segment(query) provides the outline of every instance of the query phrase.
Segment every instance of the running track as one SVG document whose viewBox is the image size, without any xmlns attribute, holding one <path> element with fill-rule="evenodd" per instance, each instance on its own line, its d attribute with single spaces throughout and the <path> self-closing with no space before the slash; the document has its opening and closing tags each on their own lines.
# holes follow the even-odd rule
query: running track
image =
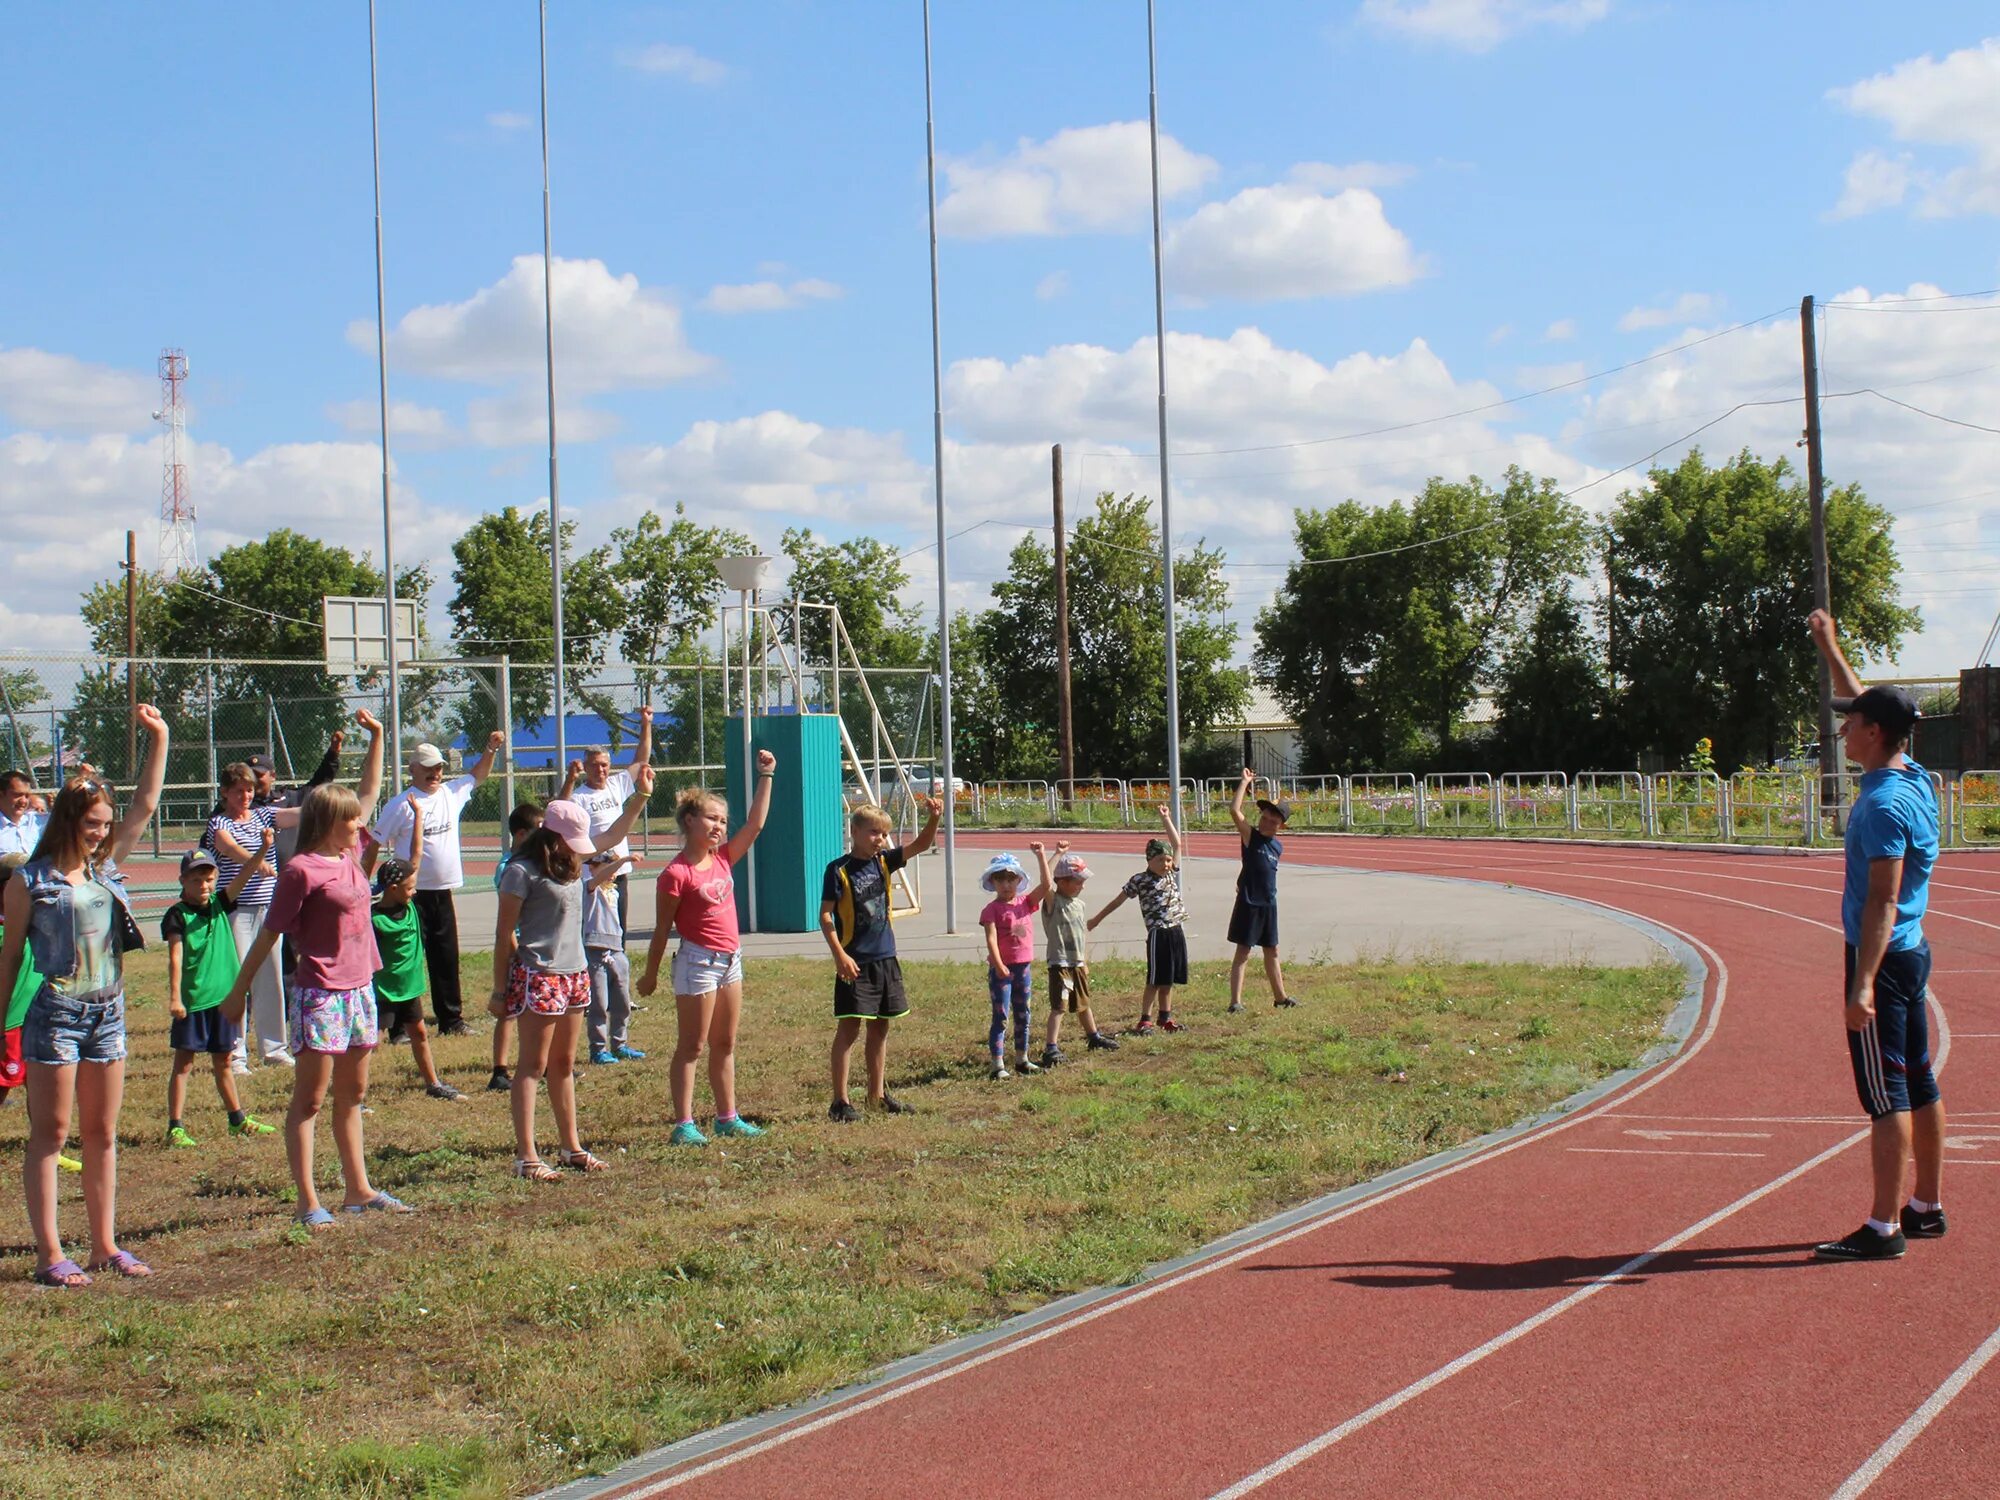
<svg viewBox="0 0 2000 1500">
<path fill-rule="evenodd" d="M 965 1354 L 602 1492 L 619 1500 L 738 1500 L 749 1495 L 1270 1497 L 1994 1496 L 2000 1487 L 2000 1083 L 2000 860 L 1953 852 L 1937 867 L 1927 930 L 1936 956 L 1934 1042 L 1946 1059 L 1948 1236 L 1880 1266 L 1810 1262 L 1810 1244 L 1852 1229 L 1866 1210 L 1865 1124 L 1853 1100 L 1839 1010 L 1838 859 L 1503 843 L 1289 839 L 1286 861 L 1512 883 L 1642 915 L 1686 939 L 1710 968 L 1701 1016 L 1681 1054 L 1587 1108 L 1444 1168 Z M 1191 854 L 1233 855 L 1233 837 L 1194 836 Z M 1131 835 L 1076 838 L 1079 847 L 1131 853 Z"/>
</svg>

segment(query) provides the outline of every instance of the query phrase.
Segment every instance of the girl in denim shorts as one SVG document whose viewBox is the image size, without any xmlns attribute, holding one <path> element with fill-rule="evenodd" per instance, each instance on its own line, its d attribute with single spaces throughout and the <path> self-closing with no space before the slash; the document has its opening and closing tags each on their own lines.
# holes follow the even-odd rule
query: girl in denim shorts
<svg viewBox="0 0 2000 1500">
<path fill-rule="evenodd" d="M 733 870 L 759 836 L 768 814 L 776 759 L 767 749 L 756 753 L 756 785 L 745 824 L 729 837 L 726 802 L 703 789 L 691 789 L 681 797 L 676 815 L 684 846 L 657 880 L 655 928 L 638 993 L 652 996 L 669 932 L 677 931 L 681 940 L 671 967 L 677 1014 L 677 1043 L 670 1070 L 672 1099 L 677 1121 L 670 1144 L 706 1146 L 708 1138 L 695 1123 L 693 1099 L 696 1067 L 705 1044 L 709 1052 L 708 1070 L 716 1112 L 715 1135 L 753 1137 L 763 1132 L 737 1113 L 734 1085 L 734 1055 L 742 1002 L 741 940 L 735 905 Z"/>
<path fill-rule="evenodd" d="M 500 876 L 493 991 L 487 1008 L 494 1017 L 519 1021 L 518 1055 L 510 1090 L 517 1149 L 513 1175 L 536 1182 L 558 1181 L 561 1173 L 538 1155 L 535 1121 L 537 1086 L 546 1075 L 550 1105 L 558 1133 L 561 1165 L 585 1172 L 605 1171 L 607 1164 L 583 1147 L 578 1130 L 573 1069 L 578 1040 L 590 1003 L 590 982 L 583 936 L 582 860 L 620 843 L 630 832 L 652 792 L 654 772 L 642 764 L 634 771 L 635 788 L 616 823 L 593 837 L 587 812 L 576 802 L 564 798 L 547 804 L 541 826 L 525 838 Z"/>
<path fill-rule="evenodd" d="M 115 1241 L 116 1136 L 126 1053 L 122 955 L 138 934 L 117 862 L 135 848 L 159 801 L 168 750 L 168 728 L 156 708 L 142 704 L 136 717 L 149 736 L 146 761 L 125 819 L 118 822 L 107 785 L 83 776 L 63 786 L 31 858 L 4 888 L 5 942 L 0 947 L 0 996 L 11 996 L 26 952 L 43 977 L 23 1019 L 21 1041 L 29 1103 L 29 1133 L 24 1164 L 27 1213 L 36 1246 L 36 1282 L 71 1289 L 89 1284 L 90 1275 L 63 1252 L 58 1228 L 57 1157 L 69 1130 L 73 1106 L 80 1117 L 85 1194 L 92 1248 L 87 1269 L 144 1277 L 151 1269 Z"/>
<path fill-rule="evenodd" d="M 365 1168 L 362 1115 L 372 1052 L 379 1039 L 372 977 L 381 964 L 372 923 L 372 890 L 360 860 L 362 838 L 381 788 L 384 749 L 381 723 L 364 709 L 355 720 L 370 735 L 358 791 L 330 783 L 312 788 L 299 808 L 297 850 L 283 865 L 265 921 L 243 957 L 239 977 L 223 1004 L 225 1019 L 240 1025 L 255 976 L 282 938 L 289 938 L 298 958 L 287 1019 L 287 1042 L 296 1062 L 285 1131 L 288 1162 L 297 1192 L 296 1222 L 313 1230 L 332 1224 L 335 1216 L 319 1202 L 314 1177 L 316 1120 L 330 1085 L 333 1095 L 333 1133 L 341 1165 L 344 1213 L 409 1212 L 411 1206 L 370 1184 Z"/>
</svg>

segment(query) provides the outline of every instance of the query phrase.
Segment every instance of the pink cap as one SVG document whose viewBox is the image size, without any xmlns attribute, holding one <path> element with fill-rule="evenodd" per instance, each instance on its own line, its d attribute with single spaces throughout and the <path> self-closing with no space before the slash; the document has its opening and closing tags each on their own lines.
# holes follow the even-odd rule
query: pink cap
<svg viewBox="0 0 2000 1500">
<path fill-rule="evenodd" d="M 559 836 L 575 851 L 586 856 L 596 852 L 596 845 L 590 831 L 588 815 L 578 803 L 568 800 L 559 800 L 548 803 L 544 811 L 542 828 Z"/>
<path fill-rule="evenodd" d="M 1053 877 L 1057 879 L 1070 878 L 1089 880 L 1091 872 L 1081 856 L 1073 852 L 1066 852 L 1055 860 L 1053 868 Z"/>
</svg>

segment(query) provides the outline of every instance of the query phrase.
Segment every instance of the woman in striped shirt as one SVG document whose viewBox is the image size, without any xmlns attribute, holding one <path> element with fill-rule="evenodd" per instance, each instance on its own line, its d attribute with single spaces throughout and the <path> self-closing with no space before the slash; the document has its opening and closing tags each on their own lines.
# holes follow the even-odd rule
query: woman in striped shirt
<svg viewBox="0 0 2000 1500">
<path fill-rule="evenodd" d="M 206 841 L 217 858 L 219 885 L 226 887 L 244 865 L 255 862 L 265 829 L 293 828 L 299 820 L 299 808 L 253 805 L 256 787 L 255 773 L 245 762 L 227 765 L 220 779 L 221 809 L 209 822 Z M 266 1064 L 292 1065 L 294 1060 L 287 1044 L 284 993 L 280 960 L 274 952 L 250 978 L 250 1014 L 255 1024 L 261 1059 Z M 229 918 L 239 961 L 247 955 L 263 927 L 275 890 L 281 860 L 273 853 L 267 871 L 251 877 Z M 247 1072 L 247 1025 L 238 1040 L 232 1067 L 236 1072 Z"/>
</svg>

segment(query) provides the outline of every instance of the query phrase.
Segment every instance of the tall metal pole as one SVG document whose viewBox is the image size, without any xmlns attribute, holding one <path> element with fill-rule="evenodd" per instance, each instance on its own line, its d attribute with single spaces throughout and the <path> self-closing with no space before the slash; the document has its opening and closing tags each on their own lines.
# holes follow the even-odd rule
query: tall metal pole
<svg viewBox="0 0 2000 1500">
<path fill-rule="evenodd" d="M 1830 568 L 1827 546 L 1820 419 L 1820 399 L 1814 299 L 1810 294 L 1802 299 L 1800 310 L 1804 369 L 1805 418 L 1810 516 L 1812 584 L 1815 607 L 1830 611 Z M 1818 717 L 1821 807 L 1833 809 L 1836 830 L 1844 828 L 1844 814 L 1839 795 L 1840 753 L 1834 732 L 1830 665 L 1822 655 L 1818 665 Z"/>
<path fill-rule="evenodd" d="M 1169 476 L 1167 378 L 1164 306 L 1163 246 L 1160 176 L 1154 0 L 1147 3 L 1153 250 L 1155 282 L 1158 413 L 1158 444 L 1164 603 L 1166 695 L 1168 727 L 1167 766 L 1172 812 L 1177 826 L 1182 824 L 1180 729 L 1177 671 L 1176 609 Z"/>
<path fill-rule="evenodd" d="M 136 782 L 138 774 L 136 751 L 137 708 L 138 698 L 136 677 L 137 631 L 136 625 L 137 597 L 136 532 L 128 530 L 126 534 L 125 585 L 126 637 L 126 667 L 128 710 L 126 745 L 127 751 L 126 774 Z"/>
<path fill-rule="evenodd" d="M 552 241 L 549 178 L 549 152 L 546 29 L 547 0 L 540 0 L 540 66 L 546 368 L 552 573 L 555 745 L 555 766 L 558 779 L 567 768 L 565 665 L 563 610 L 563 546 L 559 496 L 553 334 L 552 281 Z"/>
<path fill-rule="evenodd" d="M 393 543 L 386 352 L 386 305 L 383 236 L 375 0 L 369 0 L 369 34 L 374 205 L 375 266 L 377 287 L 378 375 L 386 617 L 386 653 L 388 657 L 388 765 L 384 766 L 392 792 L 400 787 L 403 765 L 397 637 L 396 582 Z"/>
<path fill-rule="evenodd" d="M 1054 444 L 1051 456 L 1054 542 L 1056 656 L 1057 660 L 1057 719 L 1058 775 L 1063 807 L 1068 808 L 1073 802 L 1075 770 L 1067 566 L 1068 562 L 1061 444 Z"/>
<path fill-rule="evenodd" d="M 956 934 L 955 831 L 955 782 L 953 773 L 952 682 L 948 567 L 942 448 L 942 380 L 935 135 L 933 110 L 930 11 L 929 0 L 923 0 L 923 20 L 927 166 L 934 416 L 933 428 L 938 582 L 938 627 L 940 686 L 940 770 L 943 792 L 943 843 L 946 934 Z"/>
<path fill-rule="evenodd" d="M 752 716 L 752 664 L 751 660 L 752 590 L 743 590 L 739 594 L 743 628 L 741 659 L 742 680 L 741 693 L 741 773 L 743 780 L 743 800 L 741 804 L 746 818 L 755 790 L 755 777 Z M 746 894 L 747 931 L 758 932 L 757 893 L 754 848 L 746 851 L 744 863 L 744 886 Z"/>
</svg>

